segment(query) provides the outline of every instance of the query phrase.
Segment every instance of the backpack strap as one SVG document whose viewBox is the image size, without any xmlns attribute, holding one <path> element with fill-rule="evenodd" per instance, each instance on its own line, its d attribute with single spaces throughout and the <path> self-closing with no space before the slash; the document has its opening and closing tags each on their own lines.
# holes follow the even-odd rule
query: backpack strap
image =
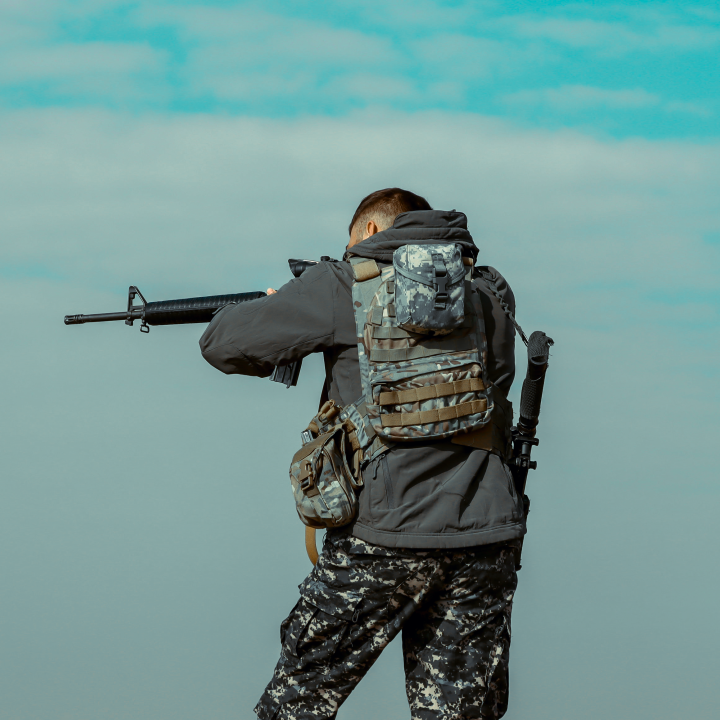
<svg viewBox="0 0 720 720">
<path fill-rule="evenodd" d="M 365 464 L 390 448 L 393 444 L 378 437 L 374 431 L 367 415 L 366 402 L 370 392 L 369 375 L 369 359 L 364 344 L 363 336 L 369 308 L 383 281 L 382 273 L 376 261 L 358 257 L 350 257 L 349 261 L 352 267 L 355 280 L 352 288 L 353 306 L 356 324 L 357 345 L 363 396 L 350 405 L 345 407 L 340 417 L 341 422 L 350 422 L 354 429 L 350 439 L 354 446 L 357 445 L 362 454 L 361 465 Z"/>
<path fill-rule="evenodd" d="M 350 262 L 352 266 L 354 277 L 356 282 L 363 282 L 379 276 L 381 272 L 375 260 L 374 259 L 356 258 L 351 258 Z"/>
<path fill-rule="evenodd" d="M 528 340 L 524 332 L 517 322 L 512 312 L 500 293 L 499 290 L 490 273 L 479 268 L 476 268 L 476 271 L 485 282 L 492 293 L 499 302 L 501 308 L 511 322 L 517 332 L 526 346 L 528 346 Z"/>
<path fill-rule="evenodd" d="M 356 322 L 356 333 L 362 389 L 365 397 L 369 397 L 370 390 L 369 377 L 369 359 L 365 350 L 363 339 L 364 328 L 371 303 L 383 280 L 381 272 L 375 261 L 357 257 L 351 257 L 349 261 L 352 267 L 355 280 L 352 289 L 353 308 Z M 365 280 L 359 280 L 358 277 L 365 277 Z"/>
</svg>

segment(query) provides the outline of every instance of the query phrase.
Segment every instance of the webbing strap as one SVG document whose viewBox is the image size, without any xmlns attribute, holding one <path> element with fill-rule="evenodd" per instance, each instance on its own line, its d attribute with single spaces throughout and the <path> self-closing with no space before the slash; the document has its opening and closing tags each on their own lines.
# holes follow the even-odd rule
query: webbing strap
<svg viewBox="0 0 720 720">
<path fill-rule="evenodd" d="M 392 339 L 411 338 L 426 339 L 431 336 L 427 333 L 423 333 L 416 331 L 409 331 L 396 326 L 383 326 L 379 324 L 374 324 L 372 331 L 372 337 L 378 339 Z M 465 317 L 463 321 L 456 329 L 467 328 L 471 328 L 475 326 L 474 319 L 474 309 L 470 308 L 466 308 Z M 373 324 L 375 318 L 373 316 Z M 482 331 L 485 331 L 483 326 Z"/>
<path fill-rule="evenodd" d="M 478 272 L 498 301 L 502 309 L 520 336 L 525 345 L 528 346 L 528 340 L 524 332 L 516 320 L 509 306 L 505 301 L 492 277 L 492 275 L 488 272 L 478 269 Z"/>
<path fill-rule="evenodd" d="M 414 332 L 410 332 L 401 328 L 393 326 L 373 326 L 372 333 L 372 337 L 378 339 L 397 339 L 415 337 L 420 338 L 424 337 L 420 333 Z"/>
<path fill-rule="evenodd" d="M 457 435 L 450 440 L 454 444 L 487 450 L 492 452 L 494 450 L 499 451 L 500 449 L 495 447 L 493 440 L 493 424 L 491 422 L 472 432 Z"/>
<path fill-rule="evenodd" d="M 317 564 L 319 557 L 316 542 L 316 529 L 311 527 L 307 526 L 305 528 L 305 545 L 307 554 L 313 565 Z"/>
<path fill-rule="evenodd" d="M 423 284 L 432 288 L 437 288 L 437 282 L 434 276 L 428 277 L 412 272 L 396 265 L 395 272 L 413 281 Z M 465 277 L 466 271 L 464 267 L 454 276 L 447 277 L 446 285 L 451 285 L 456 283 Z M 440 254 L 439 256 L 444 266 L 444 260 Z M 436 258 L 433 254 L 433 260 Z"/>
<path fill-rule="evenodd" d="M 442 408 L 418 412 L 402 413 L 393 413 L 381 416 L 383 427 L 392 427 L 429 424 L 457 419 L 469 415 L 487 411 L 487 399 L 481 399 Z"/>
<path fill-rule="evenodd" d="M 371 347 L 370 356 L 370 362 L 400 362 L 420 358 L 431 357 L 436 355 L 476 349 L 475 338 L 470 335 L 463 338 L 453 338 L 428 340 L 414 347 L 393 349 L 388 350 Z"/>
<path fill-rule="evenodd" d="M 356 263 L 352 265 L 354 275 L 356 282 L 362 282 L 379 276 L 381 272 L 375 260 L 370 259 L 365 261 Z"/>
<path fill-rule="evenodd" d="M 391 405 L 420 402 L 426 400 L 458 394 L 485 390 L 485 384 L 481 378 L 470 378 L 461 380 L 399 391 L 385 392 L 380 393 L 379 405 Z"/>
</svg>

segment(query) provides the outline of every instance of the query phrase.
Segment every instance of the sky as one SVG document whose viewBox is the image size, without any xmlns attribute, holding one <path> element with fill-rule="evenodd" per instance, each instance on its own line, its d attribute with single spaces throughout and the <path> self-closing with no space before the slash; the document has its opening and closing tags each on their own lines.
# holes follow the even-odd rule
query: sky
<svg viewBox="0 0 720 720">
<path fill-rule="evenodd" d="M 249 717 L 278 657 L 280 623 L 297 600 L 297 586 L 309 571 L 286 471 L 317 400 L 323 376 L 320 358 L 306 360 L 298 387 L 288 390 L 267 380 L 223 376 L 204 362 L 196 345 L 202 326 L 154 328 L 147 337 L 121 323 L 64 327 L 64 314 L 122 311 L 132 283 L 150 300 L 261 290 L 288 281 L 287 257 L 341 256 L 349 219 L 362 196 L 383 186 L 403 186 L 427 197 L 434 207 L 465 211 L 483 263 L 499 268 L 513 286 L 524 331 L 543 330 L 555 339 L 529 491 L 532 506 L 513 618 L 509 720 L 635 720 L 716 719 L 719 713 L 716 609 L 719 495 L 716 466 L 720 249 L 719 12 L 713 3 L 400 2 L 126 3 L 98 0 L 5 0 L 0 8 L 0 368 L 2 372 L 0 546 L 0 720 L 178 720 Z M 340 720 L 407 718 L 400 649 L 394 642 L 339 713 Z"/>
</svg>

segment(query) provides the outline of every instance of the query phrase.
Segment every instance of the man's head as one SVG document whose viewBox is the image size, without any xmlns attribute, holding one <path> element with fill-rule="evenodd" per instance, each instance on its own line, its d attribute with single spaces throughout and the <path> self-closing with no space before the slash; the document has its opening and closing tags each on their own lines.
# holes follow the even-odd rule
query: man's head
<svg viewBox="0 0 720 720">
<path fill-rule="evenodd" d="M 397 215 L 405 212 L 419 210 L 431 210 L 432 208 L 424 198 L 409 191 L 398 188 L 388 188 L 374 192 L 364 198 L 359 205 L 350 223 L 349 230 L 350 237 L 348 247 L 353 246 L 374 234 L 391 227 Z"/>
</svg>

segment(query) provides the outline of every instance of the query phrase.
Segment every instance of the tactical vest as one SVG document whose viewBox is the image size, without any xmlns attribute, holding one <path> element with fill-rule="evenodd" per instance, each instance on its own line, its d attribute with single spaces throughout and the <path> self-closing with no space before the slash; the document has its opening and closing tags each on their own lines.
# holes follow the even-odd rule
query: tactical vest
<svg viewBox="0 0 720 720">
<path fill-rule="evenodd" d="M 487 341 L 482 307 L 478 291 L 472 284 L 472 260 L 462 257 L 458 247 L 450 244 L 412 245 L 399 247 L 393 255 L 393 264 L 381 270 L 375 261 L 357 257 L 350 258 L 354 276 L 353 297 L 363 398 L 343 411 L 341 419 L 350 419 L 361 436 L 353 443 L 363 448 L 363 465 L 396 443 L 450 439 L 453 443 L 487 449 L 507 458 L 511 450 L 512 407 L 500 390 L 490 383 L 487 374 Z"/>
</svg>

